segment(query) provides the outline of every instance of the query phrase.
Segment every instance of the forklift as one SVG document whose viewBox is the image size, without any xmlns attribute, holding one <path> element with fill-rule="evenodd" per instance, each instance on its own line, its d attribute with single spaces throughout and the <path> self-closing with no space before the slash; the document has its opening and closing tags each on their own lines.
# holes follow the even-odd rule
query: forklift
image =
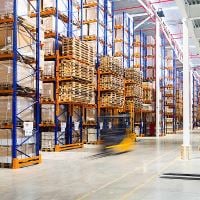
<svg viewBox="0 0 200 200">
<path fill-rule="evenodd" d="M 129 112 L 121 112 L 117 115 L 110 116 L 110 115 L 100 117 L 100 125 L 101 123 L 100 132 L 100 136 L 101 140 L 103 143 L 102 148 L 102 152 L 107 152 L 116 154 L 121 153 L 127 152 L 133 150 L 136 140 L 136 135 L 134 132 L 134 112 L 131 112 L 132 110 L 131 108 Z"/>
</svg>

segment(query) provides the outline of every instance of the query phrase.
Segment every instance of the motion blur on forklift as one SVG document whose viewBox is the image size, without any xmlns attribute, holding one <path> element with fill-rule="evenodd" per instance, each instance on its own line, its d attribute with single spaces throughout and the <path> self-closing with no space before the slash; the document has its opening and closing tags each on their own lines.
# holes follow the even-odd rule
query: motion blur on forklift
<svg viewBox="0 0 200 200">
<path fill-rule="evenodd" d="M 121 153 L 131 151 L 134 147 L 136 139 L 136 134 L 132 131 L 134 130 L 133 125 L 133 120 L 130 114 L 124 113 L 119 113 L 121 114 L 110 116 L 104 116 L 100 117 L 100 125 L 101 123 L 100 132 L 100 136 L 103 143 L 101 151 L 103 152 L 101 153 Z"/>
</svg>

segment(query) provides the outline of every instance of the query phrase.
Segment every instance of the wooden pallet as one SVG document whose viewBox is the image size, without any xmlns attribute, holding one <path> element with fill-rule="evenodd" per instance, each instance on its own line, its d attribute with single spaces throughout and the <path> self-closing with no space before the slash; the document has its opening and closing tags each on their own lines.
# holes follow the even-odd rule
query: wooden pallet
<svg viewBox="0 0 200 200">
<path fill-rule="evenodd" d="M 41 151 L 46 152 L 55 152 L 55 148 L 42 148 Z"/>
<path fill-rule="evenodd" d="M 12 168 L 12 163 L 0 163 L 0 168 Z"/>
</svg>

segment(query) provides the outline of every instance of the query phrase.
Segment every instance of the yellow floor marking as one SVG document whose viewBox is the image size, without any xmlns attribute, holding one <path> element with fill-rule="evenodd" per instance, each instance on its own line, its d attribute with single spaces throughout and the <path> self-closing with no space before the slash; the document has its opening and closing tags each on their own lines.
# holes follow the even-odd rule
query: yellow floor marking
<svg viewBox="0 0 200 200">
<path fill-rule="evenodd" d="M 129 192 L 122 197 L 122 200 L 126 200 L 130 197 L 131 197 L 132 194 L 143 187 L 154 179 L 158 177 L 159 174 L 160 174 L 165 170 L 175 163 L 180 156 L 177 157 L 166 166 L 162 168 L 159 172 L 159 173 L 156 173 L 149 178 L 143 183 L 139 185 Z"/>
<path fill-rule="evenodd" d="M 99 187 L 97 188 L 99 189 L 95 189 L 78 198 L 75 200 L 82 200 L 90 196 L 90 195 L 95 193 L 101 190 L 102 189 L 106 188 L 107 186 L 111 185 L 116 182 L 130 175 L 136 173 L 134 172 L 144 167 L 143 165 L 142 167 L 138 167 L 136 168 L 131 172 L 125 174 L 121 176 L 120 177 L 113 180 Z M 161 157 L 160 155 L 159 157 L 152 160 L 148 163 L 145 165 L 148 166 L 157 160 L 166 156 L 169 154 L 170 154 L 176 150 L 174 150 L 169 152 L 165 154 L 164 153 Z"/>
</svg>

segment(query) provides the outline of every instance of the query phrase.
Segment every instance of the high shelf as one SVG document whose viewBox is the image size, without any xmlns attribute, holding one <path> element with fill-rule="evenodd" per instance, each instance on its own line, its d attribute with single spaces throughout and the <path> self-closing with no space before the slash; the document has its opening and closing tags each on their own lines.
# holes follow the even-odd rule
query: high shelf
<svg viewBox="0 0 200 200">
<path fill-rule="evenodd" d="M 124 68 L 131 68 L 129 67 L 133 66 L 133 60 L 132 56 L 133 54 L 134 30 L 134 24 L 133 20 L 128 14 L 123 12 L 122 14 L 115 14 L 114 17 L 114 27 L 115 31 L 114 38 L 114 56 L 122 59 L 122 61 Z"/>
<path fill-rule="evenodd" d="M 155 72 L 156 68 L 155 63 L 155 39 L 151 36 L 144 36 L 144 43 L 143 52 L 144 57 L 143 74 L 143 100 L 142 117 L 142 121 L 143 127 L 142 134 L 145 136 L 155 136 L 155 121 L 156 115 L 155 117 L 156 111 L 155 112 L 156 107 L 155 103 L 156 97 L 155 84 Z"/>
<path fill-rule="evenodd" d="M 163 135 L 176 133 L 176 127 L 177 113 L 176 106 L 177 104 L 176 99 L 177 95 L 176 93 L 177 91 L 176 86 L 177 88 L 176 65 L 176 56 L 174 51 L 170 48 L 166 48 L 167 43 L 166 42 L 165 38 L 162 38 L 162 56 L 161 77 L 161 94 L 162 100 L 161 105 L 161 110 L 160 110 L 162 118 L 161 122 L 162 132 Z"/>
<path fill-rule="evenodd" d="M 193 74 L 193 96 L 192 100 L 193 98 L 192 112 L 193 124 L 193 128 L 198 127 L 198 115 L 199 99 L 199 91 L 200 87 L 199 85 L 199 81 L 195 79 L 195 77 Z"/>
<path fill-rule="evenodd" d="M 181 68 L 177 68 L 176 71 L 176 129 L 178 130 L 182 130 L 183 128 L 183 80 L 182 65 Z"/>
<path fill-rule="evenodd" d="M 0 126 L 0 166 L 3 167 L 19 168 L 41 163 L 41 157 L 39 153 L 39 134 L 40 112 L 39 97 L 40 99 L 40 19 L 40 1 L 38 0 L 34 6 L 31 1 L 13 0 L 2 2 L 1 6 L 2 10 L 5 10 L 5 13 L 1 13 L 1 18 L 0 22 L 1 26 L 1 37 L 6 37 L 0 41 L 4 41 L 1 45 L 0 56 L 1 74 L 5 74 L 0 81 L 0 105 L 1 109 Z M 28 7 L 31 7 L 36 12 L 36 17 L 33 21 L 29 18 Z"/>
</svg>

